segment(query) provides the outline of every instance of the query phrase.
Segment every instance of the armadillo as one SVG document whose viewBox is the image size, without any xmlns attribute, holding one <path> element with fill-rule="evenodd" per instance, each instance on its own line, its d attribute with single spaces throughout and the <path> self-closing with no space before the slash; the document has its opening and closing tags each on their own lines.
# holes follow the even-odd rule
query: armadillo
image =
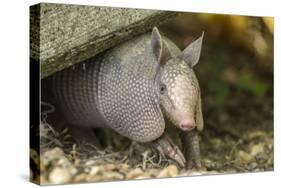
<svg viewBox="0 0 281 188">
<path fill-rule="evenodd" d="M 54 95 L 58 105 L 63 113 L 65 118 L 70 123 L 78 126 L 98 128 L 99 127 L 111 128 L 119 134 L 139 143 L 149 143 L 162 154 L 175 160 L 182 166 L 195 167 L 201 167 L 198 136 L 198 131 L 203 130 L 203 119 L 201 107 L 201 101 L 199 84 L 192 68 L 199 60 L 201 50 L 203 35 L 187 47 L 182 51 L 172 42 L 167 38 L 161 35 L 158 29 L 154 27 L 151 33 L 146 33 L 124 42 L 86 61 L 57 73 L 52 77 Z M 172 123 L 182 131 L 182 138 L 185 155 L 165 132 L 165 122 L 164 117 L 168 118 Z"/>
</svg>

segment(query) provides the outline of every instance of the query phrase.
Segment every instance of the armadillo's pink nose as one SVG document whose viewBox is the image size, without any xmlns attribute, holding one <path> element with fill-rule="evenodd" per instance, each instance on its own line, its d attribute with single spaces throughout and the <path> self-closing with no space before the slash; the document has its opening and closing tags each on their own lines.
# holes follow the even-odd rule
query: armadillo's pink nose
<svg viewBox="0 0 281 188">
<path fill-rule="evenodd" d="M 190 131 L 194 129 L 196 125 L 194 120 L 192 119 L 186 119 L 182 121 L 179 126 L 180 126 L 180 129 L 184 131 Z"/>
</svg>

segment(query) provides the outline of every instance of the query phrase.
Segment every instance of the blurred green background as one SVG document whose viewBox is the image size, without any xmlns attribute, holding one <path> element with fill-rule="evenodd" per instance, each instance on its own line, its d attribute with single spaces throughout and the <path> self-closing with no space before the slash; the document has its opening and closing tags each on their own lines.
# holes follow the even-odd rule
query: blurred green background
<svg viewBox="0 0 281 188">
<path fill-rule="evenodd" d="M 226 101 L 231 100 L 234 93 L 238 92 L 249 97 L 255 97 L 261 100 L 264 98 L 272 98 L 273 92 L 273 31 L 274 23 L 273 18 L 265 17 L 234 16 L 230 15 L 206 14 L 201 14 L 181 13 L 180 16 L 163 25 L 161 29 L 166 35 L 179 45 L 182 49 L 195 39 L 200 36 L 204 30 L 205 33 L 200 64 L 195 69 L 201 85 L 203 97 L 212 97 L 212 102 L 216 105 L 223 108 Z"/>
</svg>

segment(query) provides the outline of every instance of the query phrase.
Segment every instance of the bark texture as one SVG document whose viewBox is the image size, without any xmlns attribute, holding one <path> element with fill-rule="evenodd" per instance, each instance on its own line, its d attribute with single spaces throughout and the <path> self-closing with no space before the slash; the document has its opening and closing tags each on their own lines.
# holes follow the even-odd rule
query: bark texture
<svg viewBox="0 0 281 188">
<path fill-rule="evenodd" d="M 98 7 L 94 6 L 71 5 L 58 4 L 42 3 L 30 7 L 30 28 L 31 32 L 30 39 L 31 58 L 40 61 L 41 69 L 41 79 L 63 69 L 94 56 L 99 53 L 120 43 L 131 38 L 136 35 L 143 33 L 149 30 L 154 26 L 160 24 L 166 20 L 176 15 L 176 13 L 172 12 L 153 10 L 132 9 L 124 8 Z"/>
</svg>

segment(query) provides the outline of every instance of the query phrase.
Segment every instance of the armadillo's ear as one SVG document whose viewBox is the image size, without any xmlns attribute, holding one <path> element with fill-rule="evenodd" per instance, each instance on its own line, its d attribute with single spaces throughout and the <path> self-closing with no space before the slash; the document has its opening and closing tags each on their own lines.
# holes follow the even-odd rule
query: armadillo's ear
<svg viewBox="0 0 281 188">
<path fill-rule="evenodd" d="M 196 65 L 198 63 L 200 56 L 201 52 L 202 44 L 204 33 L 204 31 L 201 36 L 197 40 L 192 43 L 182 51 L 183 52 L 179 55 L 179 59 L 180 58 L 185 61 L 188 65 L 192 67 Z"/>
<path fill-rule="evenodd" d="M 152 32 L 151 39 L 151 44 L 153 52 L 157 60 L 160 64 L 160 65 L 164 65 L 171 57 L 170 51 L 169 50 L 164 41 L 163 41 L 158 29 L 156 28 L 158 27 L 154 27 Z"/>
</svg>

